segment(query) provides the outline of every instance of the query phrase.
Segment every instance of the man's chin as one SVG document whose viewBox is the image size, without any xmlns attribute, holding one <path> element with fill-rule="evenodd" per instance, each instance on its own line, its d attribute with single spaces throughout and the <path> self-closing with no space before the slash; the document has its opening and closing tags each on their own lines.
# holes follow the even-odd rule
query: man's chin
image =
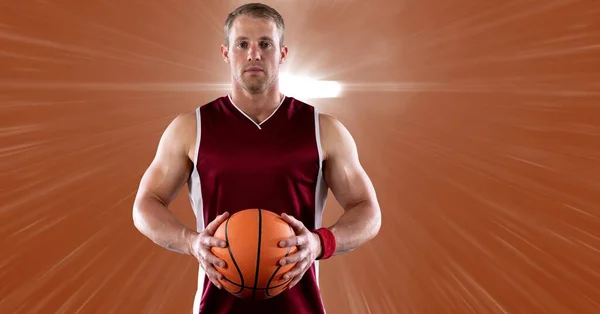
<svg viewBox="0 0 600 314">
<path fill-rule="evenodd" d="M 249 84 L 248 83 L 244 84 L 244 89 L 253 94 L 256 94 L 264 92 L 267 88 L 267 84 L 263 83 L 258 84 L 254 82 Z"/>
</svg>

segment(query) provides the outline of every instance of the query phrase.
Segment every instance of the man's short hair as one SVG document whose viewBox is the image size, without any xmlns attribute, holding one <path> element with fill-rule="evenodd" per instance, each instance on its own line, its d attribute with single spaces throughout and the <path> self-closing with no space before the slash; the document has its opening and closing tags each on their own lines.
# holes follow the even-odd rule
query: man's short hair
<svg viewBox="0 0 600 314">
<path fill-rule="evenodd" d="M 274 21 L 279 31 L 280 38 L 280 46 L 284 45 L 283 44 L 285 27 L 284 18 L 273 8 L 267 5 L 260 3 L 248 3 L 237 8 L 228 15 L 224 25 L 225 45 L 229 47 L 229 36 L 231 27 L 236 18 L 240 16 L 245 16 L 255 18 L 263 18 L 270 19 Z"/>
</svg>

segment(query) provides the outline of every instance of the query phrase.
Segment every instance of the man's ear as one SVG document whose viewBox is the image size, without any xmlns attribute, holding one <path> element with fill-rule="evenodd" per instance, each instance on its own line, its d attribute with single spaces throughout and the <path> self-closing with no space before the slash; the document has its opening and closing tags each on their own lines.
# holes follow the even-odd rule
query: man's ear
<svg viewBox="0 0 600 314">
<path fill-rule="evenodd" d="M 228 52 L 228 47 L 224 45 L 221 45 L 220 48 L 222 56 L 225 62 L 228 63 L 230 62 Z"/>
<path fill-rule="evenodd" d="M 280 56 L 280 64 L 282 64 L 287 57 L 288 53 L 288 48 L 287 46 L 283 46 L 281 49 Z"/>
</svg>

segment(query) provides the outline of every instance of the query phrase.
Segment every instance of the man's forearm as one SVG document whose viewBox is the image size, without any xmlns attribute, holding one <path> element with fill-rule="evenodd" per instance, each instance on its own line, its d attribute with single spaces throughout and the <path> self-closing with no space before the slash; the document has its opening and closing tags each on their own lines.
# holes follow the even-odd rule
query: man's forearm
<svg viewBox="0 0 600 314">
<path fill-rule="evenodd" d="M 190 248 L 191 238 L 198 233 L 188 228 L 176 219 L 173 213 L 160 201 L 151 197 L 142 197 L 135 201 L 133 212 L 133 218 L 135 227 L 143 234 L 155 243 L 168 250 L 183 254 L 190 255 Z"/>
<path fill-rule="evenodd" d="M 372 239 L 378 234 L 381 224 L 381 216 L 380 211 L 376 203 L 366 201 L 347 208 L 343 214 L 335 224 L 329 228 L 335 236 L 336 242 L 336 249 L 333 255 L 338 255 L 352 251 Z"/>
</svg>

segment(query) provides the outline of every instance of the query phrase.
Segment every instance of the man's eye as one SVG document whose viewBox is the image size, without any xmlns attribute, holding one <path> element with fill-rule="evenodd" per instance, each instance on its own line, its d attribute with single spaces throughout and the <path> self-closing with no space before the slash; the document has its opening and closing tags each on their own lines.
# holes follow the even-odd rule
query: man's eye
<svg viewBox="0 0 600 314">
<path fill-rule="evenodd" d="M 243 43 L 239 43 L 238 46 L 240 48 L 245 48 L 247 47 L 247 43 L 245 42 L 241 42 Z"/>
<path fill-rule="evenodd" d="M 264 43 L 262 44 L 263 48 L 270 48 L 272 45 L 269 43 Z"/>
</svg>

